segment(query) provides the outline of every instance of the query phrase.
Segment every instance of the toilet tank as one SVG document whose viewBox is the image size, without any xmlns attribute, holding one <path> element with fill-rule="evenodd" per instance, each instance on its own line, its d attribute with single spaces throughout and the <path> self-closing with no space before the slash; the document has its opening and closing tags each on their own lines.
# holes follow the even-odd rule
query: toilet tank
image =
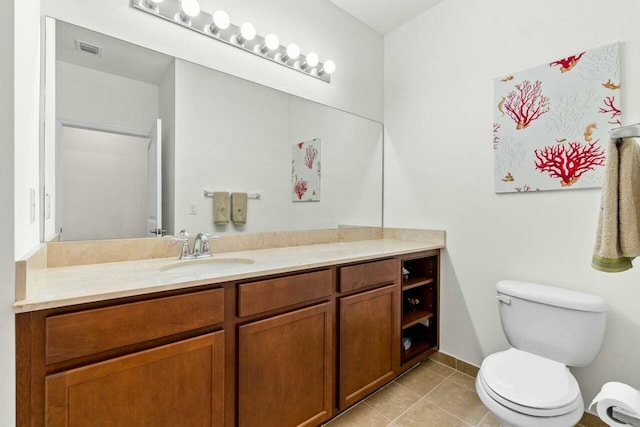
<svg viewBox="0 0 640 427">
<path fill-rule="evenodd" d="M 510 344 L 515 348 L 535 354 L 572 366 L 578 367 L 587 365 L 593 361 L 599 352 L 605 331 L 607 304 L 602 297 L 577 291 L 530 283 L 510 280 L 503 280 L 496 284 L 500 317 L 503 329 Z"/>
</svg>

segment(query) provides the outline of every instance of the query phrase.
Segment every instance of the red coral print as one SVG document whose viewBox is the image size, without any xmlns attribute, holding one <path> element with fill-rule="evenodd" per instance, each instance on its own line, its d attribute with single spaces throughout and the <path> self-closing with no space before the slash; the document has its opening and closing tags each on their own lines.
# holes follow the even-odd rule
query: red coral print
<svg viewBox="0 0 640 427">
<path fill-rule="evenodd" d="M 531 122 L 537 119 L 542 115 L 548 112 L 550 99 L 542 94 L 542 82 L 537 80 L 533 86 L 529 80 L 525 80 L 523 83 L 515 85 L 515 90 L 511 91 L 507 96 L 504 107 L 509 115 L 517 125 L 516 129 L 520 130 L 529 126 Z"/>
<path fill-rule="evenodd" d="M 294 192 L 297 196 L 299 200 L 301 200 L 303 195 L 305 194 L 308 189 L 307 186 L 307 181 L 303 180 L 300 180 L 297 176 L 295 177 Z"/>
<path fill-rule="evenodd" d="M 318 152 L 316 148 L 312 146 L 308 146 L 306 149 L 306 153 L 304 161 L 304 164 L 310 169 L 312 169 L 314 160 L 317 155 Z"/>
<path fill-rule="evenodd" d="M 615 100 L 615 96 L 607 96 L 603 101 L 606 107 L 601 107 L 599 110 L 600 113 L 611 114 L 610 119 L 607 123 L 621 125 L 620 119 L 614 119 L 621 115 L 621 110 L 617 108 L 614 104 Z"/>
<path fill-rule="evenodd" d="M 586 52 L 583 52 L 577 55 L 573 55 L 550 63 L 549 66 L 551 67 L 555 65 L 559 65 L 561 73 L 569 72 L 578 62 L 584 54 Z"/>
<path fill-rule="evenodd" d="M 604 150 L 597 144 L 598 140 L 587 145 L 577 142 L 571 142 L 567 144 L 547 146 L 539 150 L 533 150 L 537 159 L 534 166 L 542 172 L 547 172 L 551 177 L 560 178 L 561 187 L 571 186 L 585 173 L 591 170 L 594 170 L 596 166 L 603 166 L 605 159 Z"/>
</svg>

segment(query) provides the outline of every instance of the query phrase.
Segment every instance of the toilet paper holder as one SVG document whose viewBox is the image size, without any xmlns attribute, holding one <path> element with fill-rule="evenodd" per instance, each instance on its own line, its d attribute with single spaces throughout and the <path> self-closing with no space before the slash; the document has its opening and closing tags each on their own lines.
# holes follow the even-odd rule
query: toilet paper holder
<svg viewBox="0 0 640 427">
<path fill-rule="evenodd" d="M 617 407 L 613 406 L 613 407 L 607 409 L 608 415 L 615 420 L 619 422 L 628 424 L 636 427 L 640 427 L 640 418 L 634 415 L 630 414 L 623 410 Z"/>
</svg>

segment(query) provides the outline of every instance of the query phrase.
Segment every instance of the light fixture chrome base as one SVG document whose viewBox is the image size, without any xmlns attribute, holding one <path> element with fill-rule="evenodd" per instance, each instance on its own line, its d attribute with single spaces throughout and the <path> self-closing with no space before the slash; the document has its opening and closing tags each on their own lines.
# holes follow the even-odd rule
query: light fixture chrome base
<svg viewBox="0 0 640 427">
<path fill-rule="evenodd" d="M 227 29 L 219 29 L 215 34 L 211 32 L 210 26 L 213 21 L 213 15 L 203 11 L 196 16 L 191 18 L 188 23 L 178 18 L 182 11 L 180 0 L 164 0 L 153 8 L 149 6 L 147 0 L 131 0 L 132 7 L 139 10 L 169 21 L 213 39 L 220 41 L 290 69 L 315 78 L 327 83 L 331 83 L 331 74 L 317 72 L 323 69 L 323 63 L 319 63 L 316 67 L 301 68 L 301 64 L 306 63 L 306 55 L 300 54 L 295 60 L 289 59 L 283 62 L 282 58 L 286 56 L 286 47 L 280 45 L 275 49 L 262 53 L 261 48 L 265 42 L 265 38 L 257 34 L 254 39 L 240 44 L 236 41 L 241 28 L 231 23 Z"/>
</svg>

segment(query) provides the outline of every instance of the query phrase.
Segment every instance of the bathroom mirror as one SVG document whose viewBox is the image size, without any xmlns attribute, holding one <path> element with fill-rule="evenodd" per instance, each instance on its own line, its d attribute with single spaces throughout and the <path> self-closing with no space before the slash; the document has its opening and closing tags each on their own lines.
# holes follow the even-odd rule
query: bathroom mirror
<svg viewBox="0 0 640 427">
<path fill-rule="evenodd" d="M 54 19 L 47 18 L 45 49 L 45 116 L 43 178 L 44 183 L 43 240 L 77 240 L 149 236 L 155 220 L 161 219 L 161 228 L 171 235 L 185 228 L 191 232 L 226 233 L 330 229 L 340 226 L 382 226 L 383 130 L 380 123 L 223 73 Z M 204 196 L 206 191 L 239 192 L 248 193 L 246 225 L 214 225 L 213 198 Z M 303 154 L 297 166 L 293 161 L 297 150 L 306 150 L 312 142 L 315 153 L 314 172 L 320 177 L 316 195 L 297 196 L 293 182 L 308 158 Z M 159 118 L 161 171 L 157 176 L 151 142 Z M 160 206 L 160 213 L 154 218 L 154 205 Z M 163 189 L 154 194 L 158 181 Z"/>
</svg>

